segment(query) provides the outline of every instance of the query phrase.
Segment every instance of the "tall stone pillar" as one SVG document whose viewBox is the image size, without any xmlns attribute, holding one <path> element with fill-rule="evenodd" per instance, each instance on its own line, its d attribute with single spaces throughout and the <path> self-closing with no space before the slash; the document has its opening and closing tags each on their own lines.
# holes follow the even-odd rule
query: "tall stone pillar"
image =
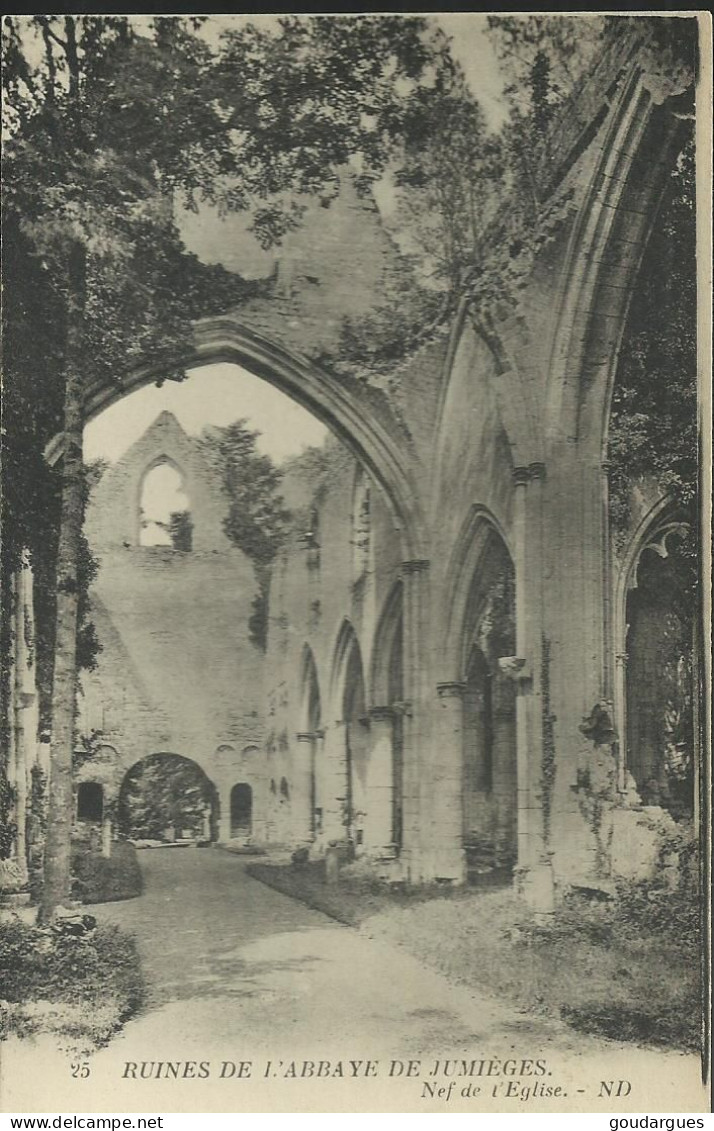
<svg viewBox="0 0 714 1131">
<path fill-rule="evenodd" d="M 347 723 L 338 720 L 325 731 L 325 739 L 322 782 L 324 788 L 323 797 L 323 830 L 324 838 L 328 843 L 333 840 L 342 841 L 347 835 L 346 811 L 350 801 L 349 792 L 346 741 L 347 743 Z"/>
<path fill-rule="evenodd" d="M 464 882 L 466 877 L 465 855 L 463 841 L 463 701 L 465 685 L 459 681 L 437 684 L 437 702 L 429 783 L 432 801 L 430 819 L 428 823 L 430 842 L 428 848 L 430 872 L 435 879 L 448 879 L 458 883 Z"/>
<path fill-rule="evenodd" d="M 516 655 L 511 665 L 504 663 L 501 668 L 514 680 L 516 691 L 517 799 L 518 878 L 520 890 L 534 909 L 547 913 L 553 910 L 553 877 L 548 842 L 549 815 L 553 799 L 553 779 L 555 768 L 544 745 L 550 724 L 550 703 L 544 699 L 543 674 L 547 661 L 543 622 L 545 565 L 543 551 L 543 485 L 546 467 L 541 463 L 533 463 L 528 466 L 514 468 L 514 529 L 516 588 Z"/>
<path fill-rule="evenodd" d="M 533 817 L 531 810 L 529 732 L 533 727 L 524 682 L 519 680 L 516 707 L 517 787 L 517 852 L 518 868 L 521 875 L 534 863 L 533 828 Z M 529 641 L 528 606 L 526 599 L 527 572 L 526 567 L 526 494 L 529 477 L 528 468 L 518 467 L 513 472 L 514 484 L 513 527 L 516 588 L 516 656 L 526 664 Z"/>
<path fill-rule="evenodd" d="M 545 511 L 549 525 L 543 551 L 548 555 L 547 574 L 545 644 L 543 660 L 543 712 L 547 733 L 543 748 L 543 759 L 551 771 L 544 781 L 544 835 L 557 884 L 596 880 L 603 872 L 603 858 L 587 810 L 591 802 L 585 782 L 597 782 L 601 797 L 610 790 L 614 799 L 618 787 L 616 747 L 595 742 L 583 726 L 597 705 L 612 716 L 608 696 L 612 682 L 606 650 L 607 632 L 606 569 L 607 544 L 603 477 L 599 440 L 596 452 L 588 451 L 589 439 L 584 437 L 575 444 L 565 444 L 550 457 Z"/>
<path fill-rule="evenodd" d="M 389 707 L 380 706 L 370 709 L 370 730 L 371 746 L 369 758 L 366 793 L 366 846 L 368 854 L 380 856 L 394 852 L 393 808 L 394 783 L 393 774 L 393 713 Z"/>
<path fill-rule="evenodd" d="M 429 857 L 431 794 L 427 778 L 431 748 L 431 727 L 433 707 L 433 696 L 430 618 L 429 560 L 420 560 L 402 562 L 403 606 L 403 684 L 404 693 L 402 793 L 402 844 L 400 854 L 406 876 L 416 882 L 430 878 L 432 874 L 428 866 L 423 866 L 423 856 Z"/>
<path fill-rule="evenodd" d="M 296 735 L 297 742 L 295 766 L 293 776 L 293 834 L 296 841 L 302 844 L 311 843 L 314 837 L 315 779 L 315 747 L 316 737 L 313 732 L 301 732 Z"/>
<path fill-rule="evenodd" d="M 218 821 L 218 838 L 219 842 L 223 842 L 228 841 L 231 837 L 231 785 L 223 780 L 219 780 L 217 787 L 219 816 Z"/>
<path fill-rule="evenodd" d="M 493 680 L 492 725 L 493 729 L 492 746 L 493 775 L 492 788 L 496 806 L 494 836 L 494 844 L 497 864 L 514 863 L 517 850 L 517 746 L 516 723 L 516 694 L 511 683 L 502 673 L 497 673 Z"/>
</svg>

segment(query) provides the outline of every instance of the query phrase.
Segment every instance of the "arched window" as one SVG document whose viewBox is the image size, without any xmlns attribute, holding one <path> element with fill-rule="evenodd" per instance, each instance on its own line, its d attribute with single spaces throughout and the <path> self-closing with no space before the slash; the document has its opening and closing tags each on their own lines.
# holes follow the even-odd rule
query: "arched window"
<svg viewBox="0 0 714 1131">
<path fill-rule="evenodd" d="M 156 464 L 148 471 L 143 480 L 140 499 L 139 530 L 139 545 L 144 546 L 166 546 L 175 550 L 188 551 L 192 549 L 193 526 L 189 501 L 184 488 L 183 477 L 179 469 L 166 459 Z"/>
<path fill-rule="evenodd" d="M 371 551 L 371 499 L 369 483 L 363 469 L 359 467 L 356 475 L 353 496 L 352 523 L 353 579 L 355 583 L 361 581 L 369 571 Z"/>
<path fill-rule="evenodd" d="M 101 784 L 96 782 L 83 782 L 78 785 L 77 798 L 77 819 L 81 821 L 101 821 L 103 816 L 103 788 Z"/>
<path fill-rule="evenodd" d="M 696 763 L 694 711 L 695 699 L 694 672 L 695 668 L 693 598 L 685 583 L 690 565 L 688 557 L 687 527 L 680 523 L 670 522 L 664 524 L 650 536 L 639 554 L 633 570 L 626 598 L 626 764 L 645 804 L 663 806 L 676 819 L 692 817 L 694 806 Z"/>
</svg>

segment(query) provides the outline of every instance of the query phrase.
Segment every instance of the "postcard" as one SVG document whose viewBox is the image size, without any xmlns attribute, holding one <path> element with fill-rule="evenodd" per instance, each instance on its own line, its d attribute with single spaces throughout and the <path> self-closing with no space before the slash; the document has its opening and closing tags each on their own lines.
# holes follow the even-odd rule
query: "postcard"
<svg viewBox="0 0 714 1131">
<path fill-rule="evenodd" d="M 445 13 L 410 15 L 8 15 L 3 22 L 3 297 L 2 754 L 0 758 L 0 1107 L 7 1113 L 451 1113 L 703 1113 L 709 1111 L 710 594 L 711 24 L 708 14 Z"/>
</svg>

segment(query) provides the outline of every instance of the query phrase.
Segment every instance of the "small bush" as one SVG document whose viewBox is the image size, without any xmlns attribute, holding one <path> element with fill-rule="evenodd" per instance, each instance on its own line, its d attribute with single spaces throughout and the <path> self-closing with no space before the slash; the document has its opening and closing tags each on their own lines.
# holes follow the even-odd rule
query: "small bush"
<svg viewBox="0 0 714 1131">
<path fill-rule="evenodd" d="M 111 857 L 106 858 L 97 851 L 89 849 L 86 845 L 75 845 L 72 852 L 73 896 L 86 904 L 118 901 L 137 897 L 142 893 L 143 887 L 142 875 L 135 848 L 127 841 L 120 840 L 113 843 Z"/>
<path fill-rule="evenodd" d="M 75 935 L 51 927 L 37 928 L 15 920 L 0 925 L 0 983 L 5 1001 L 0 1027 L 0 1037 L 13 1032 L 22 1035 L 42 1031 L 53 1031 L 94 1046 L 106 1043 L 123 1022 L 138 1011 L 144 1001 L 144 984 L 134 938 L 113 927 L 97 927 Z"/>
</svg>

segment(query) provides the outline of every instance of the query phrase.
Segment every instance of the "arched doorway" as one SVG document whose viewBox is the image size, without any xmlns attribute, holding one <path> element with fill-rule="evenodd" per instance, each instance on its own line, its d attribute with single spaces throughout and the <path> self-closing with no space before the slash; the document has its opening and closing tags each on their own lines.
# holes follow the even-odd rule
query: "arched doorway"
<svg viewBox="0 0 714 1131">
<path fill-rule="evenodd" d="M 464 620 L 462 672 L 463 700 L 463 831 L 468 868 L 474 873 L 496 869 L 512 869 L 517 858 L 517 782 L 516 697 L 514 683 L 501 668 L 499 660 L 515 655 L 515 573 L 507 547 L 495 530 L 490 529 L 472 579 Z"/>
<path fill-rule="evenodd" d="M 243 782 L 235 784 L 232 788 L 230 798 L 230 832 L 232 838 L 249 838 L 252 833 L 253 805 L 253 792 L 250 784 Z"/>
<path fill-rule="evenodd" d="M 345 804 L 345 824 L 350 836 L 358 846 L 364 842 L 364 830 L 367 807 L 366 790 L 367 769 L 369 754 L 368 733 L 369 721 L 366 714 L 365 689 L 360 649 L 355 636 L 351 642 L 346 664 L 342 714 L 345 730 L 345 750 L 347 794 Z"/>
<path fill-rule="evenodd" d="M 332 796 L 327 798 L 330 810 L 328 835 L 330 839 L 348 839 L 358 847 L 364 843 L 365 820 L 367 809 L 367 774 L 369 758 L 369 719 L 366 713 L 365 685 L 360 647 L 352 626 L 345 620 L 340 631 L 335 658 L 333 681 L 333 701 L 337 721 L 330 737 L 328 791 Z"/>
<path fill-rule="evenodd" d="M 216 840 L 218 836 L 219 805 L 217 790 L 203 770 L 191 759 L 171 753 L 163 752 L 150 755 L 134 764 L 125 774 L 119 794 L 117 817 L 120 831 L 133 839 L 146 839 L 170 841 L 192 839 Z"/>
<path fill-rule="evenodd" d="M 403 655 L 404 640 L 403 621 L 403 588 L 401 580 L 395 584 L 385 603 L 376 633 L 372 656 L 371 699 L 374 705 L 370 708 L 370 753 L 368 773 L 369 791 L 367 842 L 369 849 L 385 856 L 398 855 L 403 842 L 404 808 L 404 714 L 406 707 L 404 700 Z"/>
<path fill-rule="evenodd" d="M 302 796 L 297 798 L 303 818 L 298 821 L 298 827 L 295 831 L 297 839 L 311 841 L 320 835 L 323 827 L 325 783 L 323 751 L 322 710 L 317 671 L 313 653 L 306 644 L 303 651 L 301 686 L 301 729 L 297 736 L 298 745 L 296 770 Z"/>
</svg>

